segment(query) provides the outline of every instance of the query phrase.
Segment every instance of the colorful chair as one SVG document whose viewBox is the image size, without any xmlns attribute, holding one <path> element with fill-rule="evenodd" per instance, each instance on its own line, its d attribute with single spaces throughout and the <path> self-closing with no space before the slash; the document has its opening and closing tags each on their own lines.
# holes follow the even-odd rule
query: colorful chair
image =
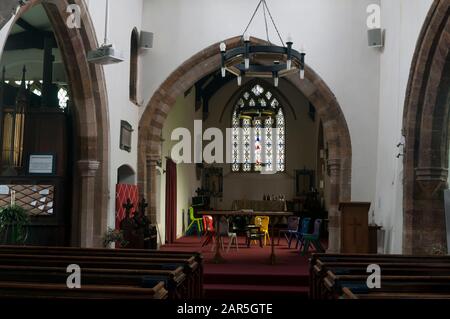
<svg viewBox="0 0 450 319">
<path fill-rule="evenodd" d="M 226 217 L 222 217 L 219 223 L 219 237 L 221 242 L 222 250 L 223 248 L 224 250 L 222 237 L 228 237 L 229 241 L 228 242 L 227 253 L 228 253 L 233 242 L 235 243 L 236 250 L 238 251 L 239 249 L 237 237 L 237 234 L 233 232 L 230 232 L 230 227 L 228 219 Z"/>
<path fill-rule="evenodd" d="M 202 245 L 202 247 L 206 246 L 207 245 L 212 241 L 214 245 L 215 239 L 215 235 L 214 222 L 213 217 L 209 215 L 205 215 L 204 217 L 203 215 L 203 229 L 205 230 L 205 234 L 204 237 L 206 237 Z"/>
<path fill-rule="evenodd" d="M 288 244 L 289 244 L 294 233 L 297 232 L 299 226 L 300 220 L 300 218 L 295 216 L 290 216 L 288 219 L 288 224 L 287 229 L 280 229 L 278 232 L 278 245 L 280 244 L 280 240 L 282 233 L 286 239 Z"/>
<path fill-rule="evenodd" d="M 194 224 L 198 227 L 196 228 L 198 236 L 200 237 L 202 233 L 202 227 L 201 225 L 203 221 L 202 218 L 199 218 L 195 217 L 194 213 L 194 209 L 193 207 L 189 207 L 189 216 L 191 221 L 186 231 L 187 232 L 189 231 Z"/>
<path fill-rule="evenodd" d="M 269 229 L 270 219 L 268 216 L 259 216 L 255 217 L 255 225 L 259 227 L 259 231 L 263 234 L 264 240 L 264 246 L 268 245 L 267 244 L 267 239 L 268 239 L 270 243 Z"/>
<path fill-rule="evenodd" d="M 297 249 L 302 237 L 302 234 L 308 233 L 309 231 L 309 226 L 312 218 L 306 217 L 302 219 L 301 223 L 299 223 L 299 227 L 297 231 L 293 233 L 288 244 L 289 249 L 291 246 L 292 240 L 295 239 L 296 241 L 296 249 Z"/>
<path fill-rule="evenodd" d="M 244 235 L 247 233 L 248 229 L 249 222 L 249 218 L 245 216 L 236 216 L 231 218 L 230 226 L 232 232 L 236 233 L 237 235 L 242 234 L 240 235 Z"/>
<path fill-rule="evenodd" d="M 264 232 L 263 234 L 260 230 L 260 228 L 253 224 L 254 225 L 248 225 L 246 233 L 246 245 L 249 249 L 252 241 L 255 242 L 258 240 L 261 248 L 263 248 L 263 242 Z"/>
<path fill-rule="evenodd" d="M 314 225 L 314 230 L 312 234 L 302 234 L 300 250 L 301 251 L 303 245 L 303 250 L 301 254 L 303 256 L 304 256 L 308 253 L 310 245 L 312 244 L 318 253 L 322 253 L 325 251 L 320 242 L 320 233 L 322 221 L 322 219 L 316 219 Z"/>
</svg>

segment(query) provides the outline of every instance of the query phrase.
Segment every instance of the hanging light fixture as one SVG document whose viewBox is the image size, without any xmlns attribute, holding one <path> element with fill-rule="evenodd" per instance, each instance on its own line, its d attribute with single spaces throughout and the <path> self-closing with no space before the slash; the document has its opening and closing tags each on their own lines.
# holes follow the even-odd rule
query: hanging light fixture
<svg viewBox="0 0 450 319">
<path fill-rule="evenodd" d="M 265 0 L 260 0 L 242 36 L 243 45 L 232 49 L 228 50 L 225 42 L 220 43 L 220 50 L 222 58 L 221 71 L 222 77 L 225 77 L 227 71 L 235 75 L 239 86 L 242 84 L 242 77 L 252 77 L 273 78 L 275 88 L 279 85 L 279 79 L 289 75 L 298 73 L 301 80 L 305 78 L 305 53 L 303 49 L 300 52 L 293 49 L 293 43 L 292 38 L 289 34 L 286 43 L 284 43 Z M 255 17 L 256 13 L 262 8 L 265 22 L 267 41 L 267 45 L 251 45 L 250 36 L 248 30 Z M 267 14 L 269 17 L 281 42 L 281 46 L 273 45 L 269 38 L 269 32 Z"/>
</svg>

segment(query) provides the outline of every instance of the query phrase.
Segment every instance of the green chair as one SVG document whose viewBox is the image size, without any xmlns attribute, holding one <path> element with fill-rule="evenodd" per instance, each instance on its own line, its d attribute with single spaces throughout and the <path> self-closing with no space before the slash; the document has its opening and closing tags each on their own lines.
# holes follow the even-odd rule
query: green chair
<svg viewBox="0 0 450 319">
<path fill-rule="evenodd" d="M 314 231 L 311 235 L 306 233 L 302 234 L 301 241 L 300 251 L 303 251 L 302 252 L 301 255 L 304 256 L 308 253 L 310 245 L 312 244 L 315 248 L 318 253 L 322 253 L 325 251 L 320 242 L 320 232 L 322 221 L 322 219 L 316 219 L 314 225 Z M 302 250 L 302 246 L 303 246 L 303 250 Z"/>
<path fill-rule="evenodd" d="M 189 231 L 194 224 L 196 224 L 196 229 L 198 237 L 199 236 L 201 236 L 203 230 L 202 227 L 203 220 L 204 219 L 195 217 L 194 213 L 194 209 L 193 207 L 189 207 L 189 213 L 190 221 L 191 221 L 186 231 L 186 233 L 189 232 Z"/>
</svg>

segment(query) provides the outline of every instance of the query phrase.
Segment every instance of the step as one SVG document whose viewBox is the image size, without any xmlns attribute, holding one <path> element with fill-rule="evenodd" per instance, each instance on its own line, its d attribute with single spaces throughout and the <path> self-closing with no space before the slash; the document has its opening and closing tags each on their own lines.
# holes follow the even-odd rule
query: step
<svg viewBox="0 0 450 319">
<path fill-rule="evenodd" d="M 219 273 L 221 272 L 213 273 L 208 271 L 204 273 L 204 280 L 205 284 L 232 284 L 239 285 L 243 284 L 247 285 L 264 286 L 309 286 L 309 276 L 305 274 L 306 275 L 296 275 L 268 274 L 264 274 L 238 273 L 240 274 L 232 273 Z"/>
<path fill-rule="evenodd" d="M 291 299 L 307 299 L 308 297 L 309 287 L 305 286 L 272 286 L 250 285 L 233 285 L 211 284 L 204 284 L 205 298 L 208 299 L 234 299 L 232 300 L 240 299 L 247 300 L 252 299 L 265 300 L 284 299 L 282 300 Z"/>
</svg>

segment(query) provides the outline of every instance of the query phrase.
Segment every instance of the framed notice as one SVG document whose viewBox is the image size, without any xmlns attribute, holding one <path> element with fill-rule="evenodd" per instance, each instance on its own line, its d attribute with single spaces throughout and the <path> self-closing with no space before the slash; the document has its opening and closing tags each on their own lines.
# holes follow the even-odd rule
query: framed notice
<svg viewBox="0 0 450 319">
<path fill-rule="evenodd" d="M 128 152 L 131 152 L 132 137 L 132 135 L 133 130 L 131 124 L 125 121 L 121 121 L 120 140 L 120 149 L 124 150 Z"/>
<path fill-rule="evenodd" d="M 29 156 L 29 166 L 28 173 L 30 174 L 47 175 L 51 175 L 55 174 L 55 156 L 52 154 L 33 154 Z"/>
</svg>

